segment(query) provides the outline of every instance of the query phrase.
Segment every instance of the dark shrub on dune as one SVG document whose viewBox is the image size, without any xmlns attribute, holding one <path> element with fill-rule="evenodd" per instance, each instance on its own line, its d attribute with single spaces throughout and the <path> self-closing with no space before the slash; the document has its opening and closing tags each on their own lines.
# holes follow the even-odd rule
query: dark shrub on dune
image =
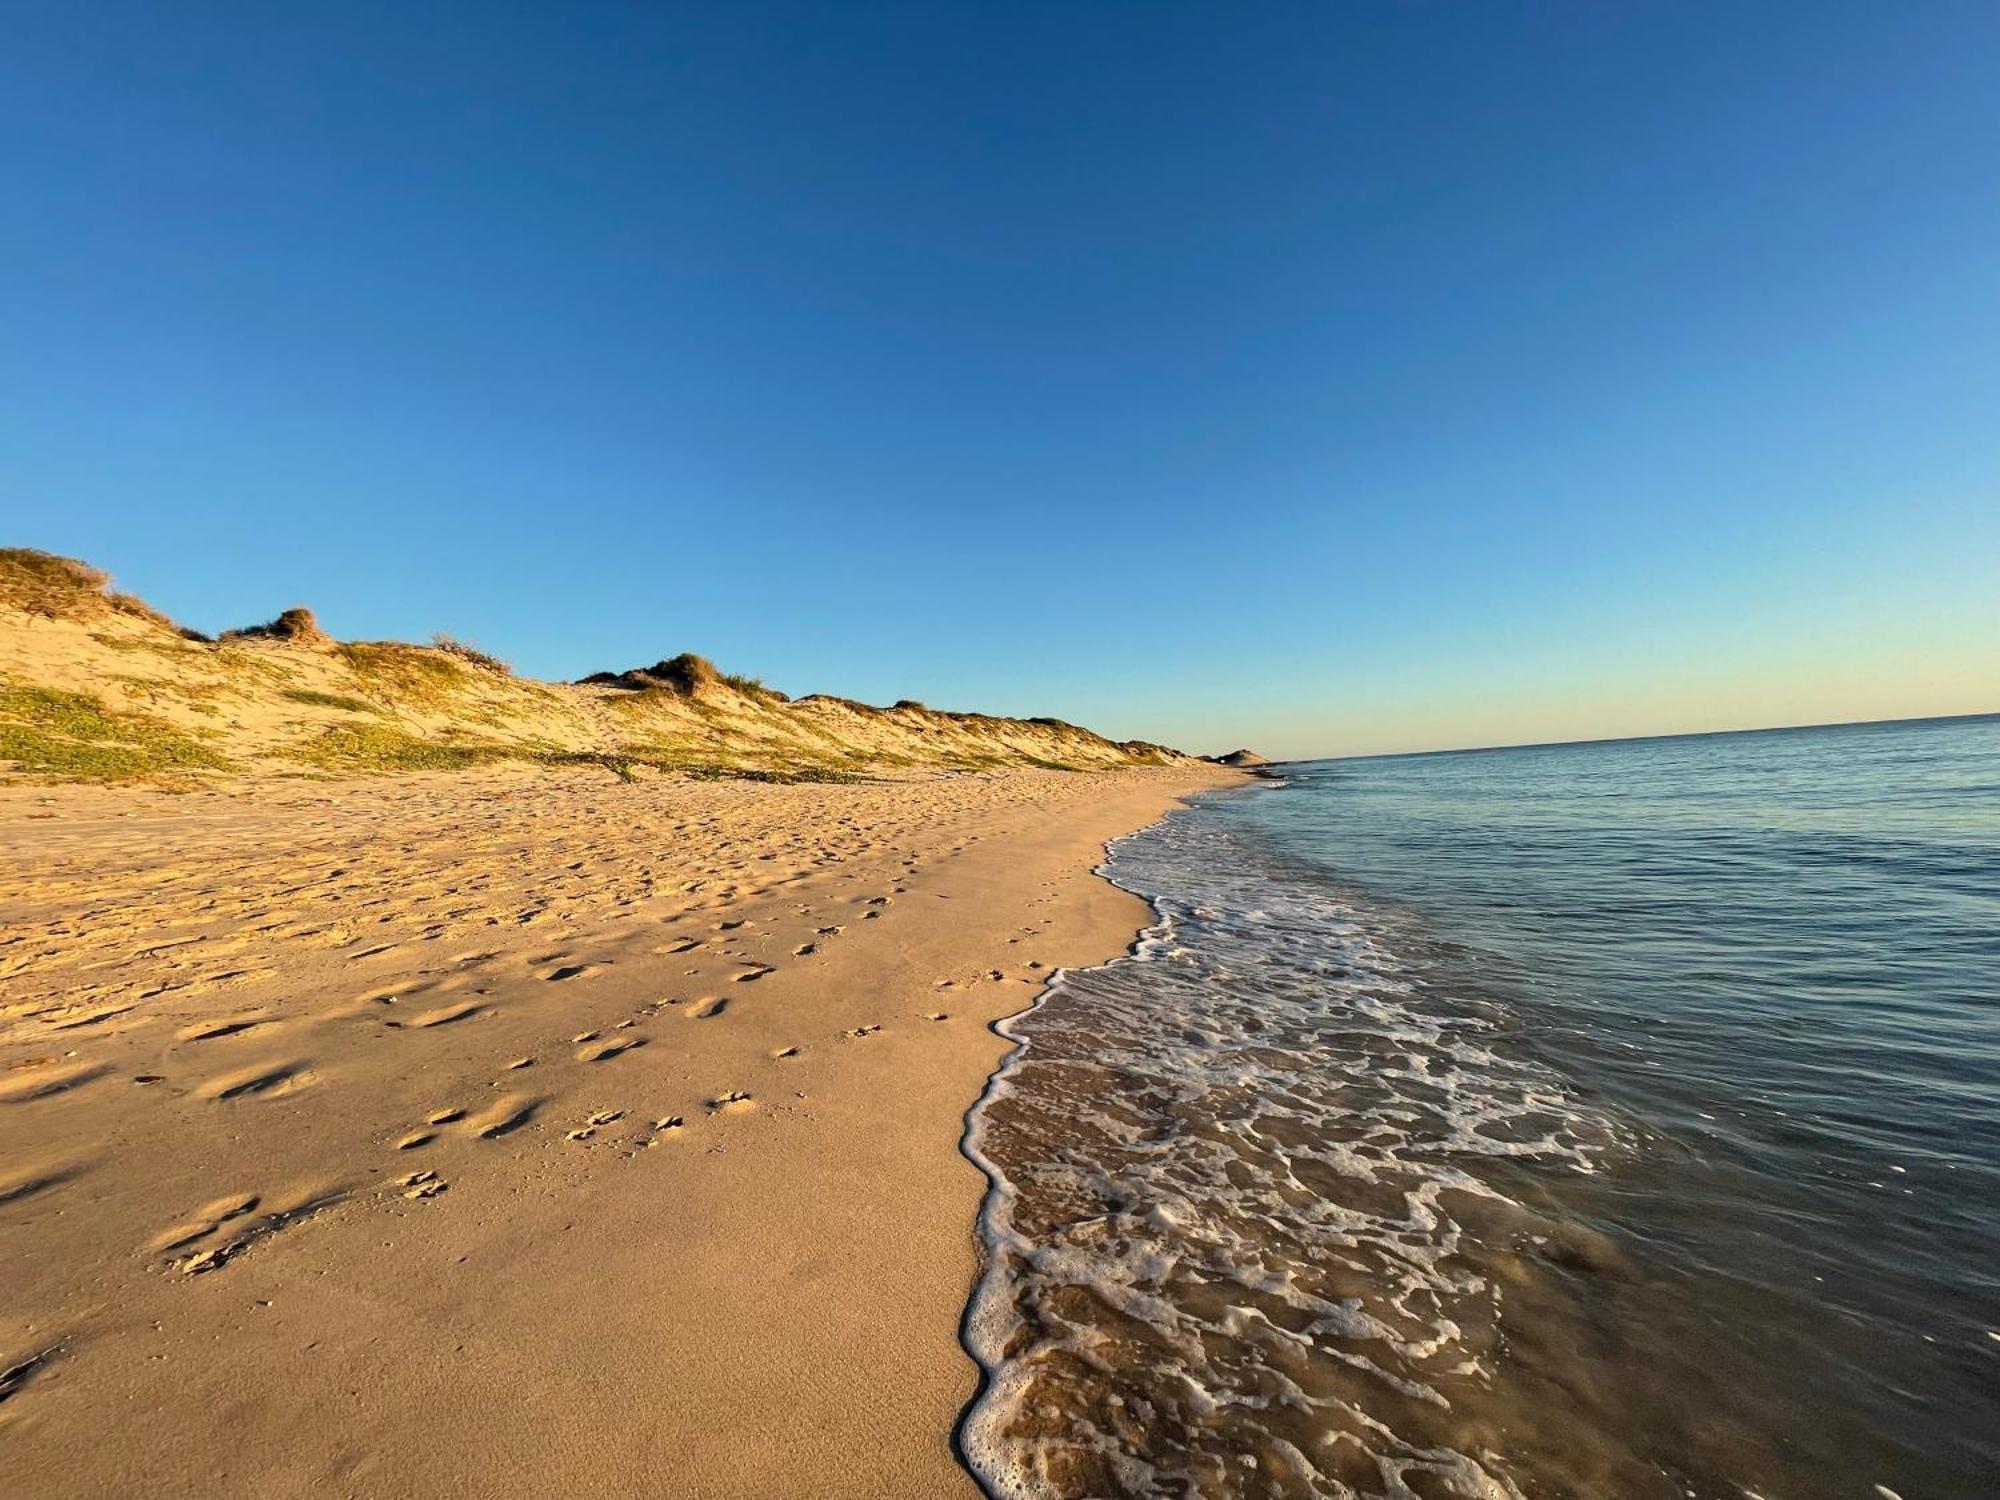
<svg viewBox="0 0 2000 1500">
<path fill-rule="evenodd" d="M 685 652 L 647 667 L 617 673 L 599 672 L 579 680 L 586 684 L 620 687 L 635 691 L 669 691 L 684 697 L 695 697 L 724 685 L 740 694 L 774 699 L 781 702 L 790 701 L 787 696 L 768 688 L 757 678 L 721 672 L 708 658 Z"/>
<path fill-rule="evenodd" d="M 508 663 L 444 632 L 439 632 L 434 635 L 431 643 L 434 649 L 448 654 L 478 668 L 503 676 L 512 676 L 512 668 Z"/>
<path fill-rule="evenodd" d="M 115 613 L 142 619 L 195 641 L 207 641 L 206 635 L 184 627 L 135 596 L 109 590 L 110 574 L 80 561 L 31 548 L 0 548 L 0 604 L 52 619 L 80 620 Z"/>
<path fill-rule="evenodd" d="M 238 629 L 223 631 L 221 639 L 225 641 L 256 639 L 280 640 L 290 642 L 314 642 L 328 639 L 320 629 L 311 610 L 303 607 L 291 607 L 271 621 Z"/>
</svg>

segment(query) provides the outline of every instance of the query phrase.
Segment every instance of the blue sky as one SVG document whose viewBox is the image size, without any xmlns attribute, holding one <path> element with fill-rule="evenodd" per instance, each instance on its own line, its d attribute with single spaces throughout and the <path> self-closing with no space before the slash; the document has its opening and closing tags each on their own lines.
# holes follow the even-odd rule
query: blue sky
<svg viewBox="0 0 2000 1500">
<path fill-rule="evenodd" d="M 185 621 L 214 630 L 307 602 L 342 636 L 422 638 L 446 628 L 541 676 L 573 676 L 695 648 L 785 689 L 1067 716 L 1117 734 L 1306 755 L 2000 708 L 2000 7 L 1985 4 L 1357 4 L 11 6 L 0 66 L 0 523 L 6 539 L 86 557 Z"/>
</svg>

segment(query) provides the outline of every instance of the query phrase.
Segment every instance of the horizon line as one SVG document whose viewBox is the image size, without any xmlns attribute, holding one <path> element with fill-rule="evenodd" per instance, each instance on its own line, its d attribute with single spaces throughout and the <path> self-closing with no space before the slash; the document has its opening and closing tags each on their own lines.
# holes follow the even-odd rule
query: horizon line
<svg viewBox="0 0 2000 1500">
<path fill-rule="evenodd" d="M 1568 740 L 1512 742 L 1490 745 L 1449 747 L 1425 750 L 1387 751 L 1356 754 L 1296 757 L 1268 762 L 1271 766 L 1299 765 L 1325 762 L 1490 753 L 1507 750 L 1622 744 L 1664 740 L 1702 738 L 1898 724 L 1936 723 L 2000 717 L 2000 708 L 1963 713 L 1754 726 L 1698 731 L 1673 731 L 1650 734 L 1590 737 Z"/>
</svg>

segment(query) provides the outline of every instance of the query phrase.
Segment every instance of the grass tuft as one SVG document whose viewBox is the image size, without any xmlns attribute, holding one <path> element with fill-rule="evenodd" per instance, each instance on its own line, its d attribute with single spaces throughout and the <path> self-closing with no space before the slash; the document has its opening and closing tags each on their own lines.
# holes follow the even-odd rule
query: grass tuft
<svg viewBox="0 0 2000 1500">
<path fill-rule="evenodd" d="M 314 642 L 326 639 L 311 610 L 296 606 L 284 610 L 273 620 L 260 624 L 224 631 L 221 638 L 225 641 L 256 639 Z"/>
<path fill-rule="evenodd" d="M 570 766 L 589 765 L 598 766 L 609 771 L 621 781 L 636 782 L 635 767 L 641 764 L 657 766 L 657 762 L 640 757 L 608 752 L 572 750 L 545 750 L 534 752 L 534 759 L 547 766 Z"/>
<path fill-rule="evenodd" d="M 321 768 L 372 771 L 462 770 L 506 757 L 506 748 L 490 745 L 458 745 L 423 739 L 399 729 L 377 725 L 339 725 L 290 751 L 293 757 Z"/>
<path fill-rule="evenodd" d="M 467 643 L 458 640 L 445 632 L 438 632 L 433 636 L 432 647 L 436 650 L 447 654 L 478 668 L 503 676 L 513 676 L 512 668 L 508 663 Z"/>
<path fill-rule="evenodd" d="M 331 708 L 356 713 L 378 713 L 376 706 L 362 699 L 356 697 L 308 689 L 284 689 L 281 695 L 292 701 L 315 706 Z"/>
<path fill-rule="evenodd" d="M 359 679 L 401 702 L 433 706 L 441 705 L 468 682 L 466 668 L 450 655 L 399 642 L 343 643 L 335 649 Z"/>
<path fill-rule="evenodd" d="M 89 620 L 112 612 L 142 619 L 192 640 L 206 640 L 200 633 L 180 627 L 166 615 L 132 595 L 109 591 L 110 575 L 81 561 L 30 548 L 0 548 L 0 604 L 53 619 Z"/>
<path fill-rule="evenodd" d="M 774 769 L 709 763 L 687 765 L 680 768 L 690 778 L 703 781 L 738 780 L 789 785 L 805 783 L 854 784 L 868 782 L 878 779 L 850 771 L 820 767 L 793 769 Z"/>
<path fill-rule="evenodd" d="M 52 618 L 85 618 L 103 613 L 108 605 L 105 591 L 110 575 L 83 562 L 30 548 L 0 548 L 0 601 L 19 609 Z"/>
<path fill-rule="evenodd" d="M 598 672 L 580 680 L 586 684 L 622 687 L 636 692 L 669 691 L 683 698 L 696 698 L 706 691 L 723 685 L 740 694 L 786 702 L 790 701 L 785 695 L 767 687 L 758 678 L 722 672 L 708 659 L 697 654 L 684 652 L 648 667 L 634 669 L 620 673 Z"/>
</svg>

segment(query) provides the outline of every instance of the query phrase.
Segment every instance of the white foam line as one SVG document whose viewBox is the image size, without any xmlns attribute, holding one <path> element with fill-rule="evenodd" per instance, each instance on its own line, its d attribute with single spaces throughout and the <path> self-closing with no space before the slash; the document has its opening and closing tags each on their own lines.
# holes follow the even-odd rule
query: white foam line
<svg viewBox="0 0 2000 1500">
<path fill-rule="evenodd" d="M 997 1270 L 1002 1245 L 1018 1246 L 1019 1236 L 1001 1233 L 997 1212 L 1012 1196 L 1012 1188 L 996 1164 L 981 1150 L 985 1108 L 1000 1092 L 1031 1046 L 1031 1039 L 1015 1028 L 1030 1019 L 1061 986 L 1071 970 L 1056 968 L 1025 1007 L 990 1024 L 989 1030 L 1015 1044 L 999 1061 L 976 1100 L 967 1110 L 958 1149 L 988 1180 L 977 1222 L 983 1260 L 960 1322 L 960 1343 L 982 1372 L 978 1388 L 961 1412 L 953 1434 L 953 1446 L 962 1465 L 992 1500 L 1014 1500 L 1022 1493 L 1015 1487 L 1002 1487 L 999 1477 L 981 1466 L 966 1446 L 969 1425 L 992 1389 L 1000 1363 L 997 1350 L 1001 1340 L 980 1337 L 980 1327 L 995 1321 L 982 1315 L 996 1299 L 1006 1300 L 1007 1286 Z M 1117 846 L 1163 824 L 1182 810 L 1173 809 L 1148 826 L 1105 842 L 1104 859 L 1091 872 L 1116 888 L 1143 899 L 1159 921 L 1140 929 L 1126 951 L 1086 972 L 1144 960 L 1147 943 L 1170 936 L 1174 922 L 1158 901 L 1119 882 L 1111 871 Z"/>
</svg>

